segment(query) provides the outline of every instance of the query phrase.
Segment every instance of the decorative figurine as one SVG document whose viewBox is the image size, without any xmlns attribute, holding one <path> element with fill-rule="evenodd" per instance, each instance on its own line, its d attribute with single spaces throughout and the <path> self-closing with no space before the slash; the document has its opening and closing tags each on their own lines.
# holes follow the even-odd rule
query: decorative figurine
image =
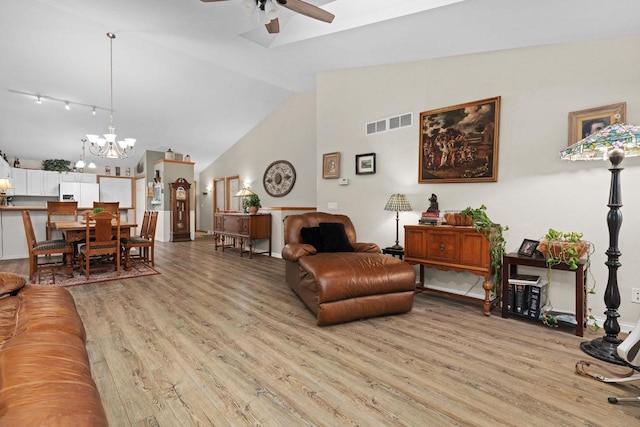
<svg viewBox="0 0 640 427">
<path fill-rule="evenodd" d="M 19 168 L 21 167 L 20 163 L 19 158 L 16 157 L 14 160 L 13 167 L 15 168 Z"/>
<path fill-rule="evenodd" d="M 427 212 L 434 212 L 439 213 L 439 208 L 438 204 L 437 197 L 436 195 L 432 193 L 431 197 L 429 198 L 430 204 L 429 209 L 428 207 Z"/>
</svg>

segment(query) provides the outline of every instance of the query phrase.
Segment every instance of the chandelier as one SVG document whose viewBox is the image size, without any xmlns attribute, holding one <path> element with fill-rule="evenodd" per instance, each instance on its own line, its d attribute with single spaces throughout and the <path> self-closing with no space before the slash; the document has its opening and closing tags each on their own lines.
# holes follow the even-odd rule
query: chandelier
<svg viewBox="0 0 640 427">
<path fill-rule="evenodd" d="M 98 157 L 116 159 L 122 159 L 134 156 L 134 146 L 137 139 L 131 138 L 126 138 L 116 142 L 115 126 L 113 120 L 113 55 L 112 53 L 113 49 L 112 45 L 116 35 L 110 32 L 106 34 L 110 41 L 110 107 L 109 111 L 110 121 L 108 128 L 108 133 L 103 135 L 104 139 L 97 135 L 87 134 L 86 136 L 90 143 L 89 149 L 90 153 Z"/>
</svg>

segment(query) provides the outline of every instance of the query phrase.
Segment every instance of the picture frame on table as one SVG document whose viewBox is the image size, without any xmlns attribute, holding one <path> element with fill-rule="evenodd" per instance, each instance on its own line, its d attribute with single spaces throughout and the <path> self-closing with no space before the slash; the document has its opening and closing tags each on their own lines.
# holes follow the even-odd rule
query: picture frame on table
<svg viewBox="0 0 640 427">
<path fill-rule="evenodd" d="M 340 178 L 340 153 L 338 152 L 329 153 L 323 154 L 323 179 L 335 179 Z"/>
<path fill-rule="evenodd" d="M 612 104 L 578 111 L 570 112 L 568 117 L 569 123 L 568 146 L 572 145 L 577 142 L 598 131 L 614 123 L 624 123 L 626 120 L 626 102 Z"/>
<path fill-rule="evenodd" d="M 498 153 L 500 114 L 500 96 L 427 111 L 420 113 L 419 167 L 418 183 L 455 183 L 496 182 L 498 178 Z"/>
<path fill-rule="evenodd" d="M 376 174 L 376 153 L 369 153 L 367 154 L 360 154 L 355 156 L 356 167 L 355 170 L 356 175 Z"/>
<path fill-rule="evenodd" d="M 522 256 L 532 257 L 534 254 L 538 246 L 539 242 L 539 241 L 528 239 L 524 239 L 518 251 L 518 254 Z"/>
</svg>

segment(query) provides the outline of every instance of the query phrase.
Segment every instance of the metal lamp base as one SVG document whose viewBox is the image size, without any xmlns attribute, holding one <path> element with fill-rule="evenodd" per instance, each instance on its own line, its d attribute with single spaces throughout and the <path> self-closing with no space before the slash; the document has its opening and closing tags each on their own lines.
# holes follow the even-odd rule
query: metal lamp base
<svg viewBox="0 0 640 427">
<path fill-rule="evenodd" d="M 616 340 L 616 342 L 609 342 L 602 338 L 597 338 L 590 341 L 581 342 L 580 346 L 583 352 L 595 358 L 606 362 L 624 366 L 626 365 L 619 357 L 617 354 L 617 347 L 621 340 Z"/>
<path fill-rule="evenodd" d="M 397 243 L 394 245 L 389 247 L 390 249 L 397 250 L 401 250 L 399 251 L 403 250 L 403 246 L 402 246 Z"/>
</svg>

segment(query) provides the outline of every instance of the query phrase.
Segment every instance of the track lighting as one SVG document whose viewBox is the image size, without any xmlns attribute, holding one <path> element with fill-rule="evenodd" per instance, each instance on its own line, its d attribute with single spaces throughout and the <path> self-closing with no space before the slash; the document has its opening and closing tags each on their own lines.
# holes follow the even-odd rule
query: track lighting
<svg viewBox="0 0 640 427">
<path fill-rule="evenodd" d="M 42 101 L 40 96 L 37 96 L 37 98 L 36 103 L 40 105 L 41 103 L 42 105 Z"/>
<path fill-rule="evenodd" d="M 69 102 L 65 102 L 65 110 L 69 111 L 70 109 L 70 107 Z"/>
<path fill-rule="evenodd" d="M 96 112 L 96 107 L 94 106 L 92 110 L 92 114 L 94 117 L 97 113 Z"/>
</svg>

